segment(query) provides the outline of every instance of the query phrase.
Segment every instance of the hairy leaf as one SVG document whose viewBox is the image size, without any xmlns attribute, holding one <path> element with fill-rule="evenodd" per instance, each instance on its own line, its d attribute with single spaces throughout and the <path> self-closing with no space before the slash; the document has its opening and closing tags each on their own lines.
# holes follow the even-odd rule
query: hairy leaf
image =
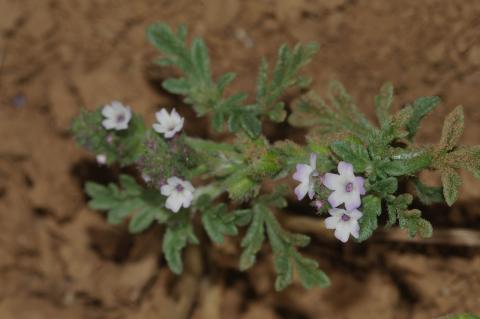
<svg viewBox="0 0 480 319">
<path fill-rule="evenodd" d="M 129 225 L 129 230 L 133 233 L 141 232 L 150 226 L 155 220 L 160 223 L 165 223 L 170 214 L 163 208 L 164 204 L 164 198 L 159 192 L 141 188 L 133 178 L 127 175 L 121 175 L 119 179 L 120 181 L 121 189 L 114 184 L 110 184 L 106 186 L 91 182 L 87 182 L 85 186 L 86 193 L 91 197 L 89 204 L 93 209 L 107 210 L 108 223 L 116 224 L 120 223 L 130 215 L 134 215 Z"/>
<path fill-rule="evenodd" d="M 427 152 L 423 152 L 421 153 L 417 153 L 416 156 L 409 158 L 390 161 L 385 163 L 381 168 L 384 172 L 391 176 L 401 176 L 410 175 L 415 173 L 430 166 L 432 159 L 431 155 Z"/>
<path fill-rule="evenodd" d="M 356 172 L 364 172 L 367 166 L 370 162 L 370 160 L 368 152 L 364 146 L 359 144 L 354 143 L 345 141 L 337 141 L 331 144 L 331 148 L 335 154 L 339 156 L 342 160 L 352 164 Z"/>
<path fill-rule="evenodd" d="M 444 168 L 441 176 L 443 187 L 443 194 L 446 201 L 449 206 L 453 205 L 458 197 L 458 192 L 462 182 L 460 176 L 454 169 L 448 168 Z"/>
<path fill-rule="evenodd" d="M 372 190 L 379 193 L 384 197 L 388 195 L 388 194 L 392 194 L 397 191 L 398 185 L 398 183 L 397 179 L 393 177 L 389 177 L 389 178 L 384 179 L 377 182 L 371 186 L 371 190 Z"/>
<path fill-rule="evenodd" d="M 415 100 L 409 107 L 411 107 L 412 111 L 411 115 L 406 123 L 406 127 L 408 131 L 408 138 L 412 139 L 420 125 L 421 120 L 430 112 L 438 106 L 441 101 L 440 97 L 434 96 L 429 97 L 422 97 Z"/>
<path fill-rule="evenodd" d="M 256 255 L 260 250 L 262 246 L 263 242 L 265 238 L 264 229 L 264 220 L 265 216 L 263 211 L 258 209 L 254 210 L 253 219 L 244 237 L 242 240 L 241 245 L 244 249 L 240 257 L 240 270 L 245 270 L 251 267 L 255 263 L 256 259 Z"/>
<path fill-rule="evenodd" d="M 462 106 L 458 106 L 447 116 L 444 122 L 441 139 L 440 140 L 439 147 L 441 150 L 448 151 L 452 150 L 457 144 L 463 132 L 464 128 L 464 115 Z"/>
<path fill-rule="evenodd" d="M 416 179 L 415 182 L 415 187 L 416 193 L 421 202 L 427 205 L 430 205 L 434 203 L 441 203 L 445 201 L 443 194 L 443 191 L 442 187 L 433 187 L 425 185 L 418 179 Z"/>
<path fill-rule="evenodd" d="M 377 117 L 379 121 L 381 127 L 388 125 L 390 121 L 390 112 L 392 104 L 393 98 L 393 87 L 392 83 L 388 82 L 381 87 L 380 94 L 375 97 L 375 108 Z"/>
<path fill-rule="evenodd" d="M 221 204 L 216 206 L 209 209 L 203 211 L 202 215 L 202 219 L 203 225 L 207 233 L 211 240 L 219 244 L 223 244 L 225 235 L 232 236 L 238 234 L 235 221 L 236 216 L 232 213 L 227 213 L 227 208 L 225 204 Z"/>
<path fill-rule="evenodd" d="M 421 212 L 416 209 L 404 211 L 399 214 L 399 224 L 400 228 L 407 230 L 410 238 L 416 237 L 416 234 L 420 235 L 420 237 L 424 238 L 428 238 L 432 236 L 433 230 L 431 224 L 426 220 L 421 217 Z"/>
<path fill-rule="evenodd" d="M 381 213 L 381 202 L 379 198 L 372 195 L 368 195 L 363 198 L 362 203 L 362 211 L 363 215 L 359 221 L 360 228 L 360 232 L 358 240 L 363 241 L 370 237 L 378 226 L 378 220 L 377 222 L 378 217 Z"/>
<path fill-rule="evenodd" d="M 169 224 L 163 238 L 163 242 L 162 246 L 165 258 L 170 269 L 176 274 L 181 274 L 183 271 L 183 264 L 181 254 L 182 250 L 187 246 L 187 243 L 198 244 L 198 240 L 193 231 L 192 225 L 188 219 L 188 215 L 186 214 L 181 215 L 177 214 L 179 218 Z"/>
</svg>

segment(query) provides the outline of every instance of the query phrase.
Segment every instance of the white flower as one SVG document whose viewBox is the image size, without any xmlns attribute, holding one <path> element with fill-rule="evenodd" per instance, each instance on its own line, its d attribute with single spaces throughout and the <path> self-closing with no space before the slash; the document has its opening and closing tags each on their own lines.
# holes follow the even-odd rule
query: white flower
<svg viewBox="0 0 480 319">
<path fill-rule="evenodd" d="M 349 211 L 343 209 L 333 208 L 328 210 L 331 216 L 325 219 L 325 225 L 327 229 L 335 229 L 334 235 L 338 239 L 344 243 L 348 241 L 350 234 L 354 237 L 358 239 L 359 235 L 360 227 L 358 221 L 362 216 L 362 212 L 361 212 L 356 209 Z"/>
<path fill-rule="evenodd" d="M 183 127 L 184 122 L 184 118 L 179 115 L 174 108 L 169 115 L 164 107 L 163 109 L 155 114 L 158 123 L 153 124 L 153 128 L 156 132 L 164 134 L 165 139 L 172 138 L 176 133 L 181 131 Z"/>
<path fill-rule="evenodd" d="M 101 165 L 106 164 L 107 160 L 107 156 L 104 154 L 98 154 L 96 157 L 96 159 L 97 163 Z"/>
<path fill-rule="evenodd" d="M 177 213 L 183 205 L 184 209 L 189 207 L 193 199 L 193 194 L 195 190 L 191 183 L 187 181 L 184 181 L 177 177 L 174 176 L 167 179 L 167 184 L 161 187 L 161 195 L 168 196 L 165 207 Z"/>
<path fill-rule="evenodd" d="M 144 173 L 142 173 L 142 177 L 145 182 L 148 183 L 153 179 L 148 175 Z"/>
<path fill-rule="evenodd" d="M 310 165 L 304 164 L 297 164 L 296 168 L 296 172 L 294 173 L 293 178 L 301 183 L 295 188 L 295 193 L 298 199 L 298 200 L 302 200 L 306 195 L 308 193 L 310 199 L 313 199 L 314 193 L 314 188 L 315 184 L 313 178 L 313 177 L 318 176 L 318 172 L 316 170 L 316 164 L 317 156 L 314 152 L 310 156 Z"/>
<path fill-rule="evenodd" d="M 329 202 L 332 207 L 337 207 L 343 203 L 345 203 L 345 208 L 349 211 L 353 210 L 361 206 L 361 202 L 360 195 L 365 195 L 364 178 L 354 176 L 352 164 L 345 162 L 339 162 L 338 167 L 339 174 L 326 173 L 324 177 L 323 183 L 328 189 L 333 190 L 328 199 Z"/>
<path fill-rule="evenodd" d="M 103 128 L 108 129 L 123 130 L 128 128 L 128 124 L 132 116 L 130 108 L 131 107 L 125 106 L 120 102 L 114 101 L 110 104 L 104 106 L 102 110 L 102 115 L 106 118 L 102 122 Z"/>
</svg>

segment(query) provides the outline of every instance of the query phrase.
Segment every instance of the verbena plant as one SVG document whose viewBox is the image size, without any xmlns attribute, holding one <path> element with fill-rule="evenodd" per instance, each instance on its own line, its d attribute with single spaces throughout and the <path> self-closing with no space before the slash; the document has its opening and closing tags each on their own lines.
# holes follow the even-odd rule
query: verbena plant
<svg viewBox="0 0 480 319">
<path fill-rule="evenodd" d="M 253 266 L 265 240 L 269 242 L 274 256 L 274 266 L 277 276 L 274 288 L 280 291 L 293 282 L 295 268 L 302 285 L 306 288 L 329 285 L 329 279 L 315 261 L 302 255 L 298 249 L 309 245 L 309 236 L 288 231 L 278 221 L 275 212 L 287 206 L 286 195 L 292 191 L 281 185 L 271 191 L 261 191 L 264 181 L 292 178 L 299 183 L 294 192 L 298 200 L 309 199 L 312 204 L 312 216 L 328 214 L 324 224 L 344 243 L 351 237 L 360 242 L 369 238 L 377 228 L 381 214 L 386 214 L 386 228 L 398 223 L 411 236 L 431 237 L 432 227 L 419 210 L 410 208 L 415 195 L 399 192 L 399 182 L 412 182 L 417 198 L 425 204 L 444 202 L 451 206 L 457 198 L 461 180 L 457 170 L 463 168 L 480 177 L 480 146 L 461 146 L 457 144 L 463 131 L 464 117 L 462 106 L 457 107 L 446 117 L 439 141 L 435 146 L 414 143 L 414 137 L 424 117 L 439 105 L 441 98 L 434 96 L 422 97 L 392 113 L 393 88 L 390 83 L 384 84 L 374 102 L 379 125 L 373 124 L 361 113 L 340 83 L 331 83 L 326 101 L 312 92 L 298 98 L 291 106 L 289 116 L 281 99 L 287 89 L 294 87 L 307 88 L 310 81 L 298 73 L 319 49 L 315 44 L 298 45 L 293 48 L 284 45 L 280 48 L 272 72 L 265 58 L 260 62 L 255 97 L 248 99 L 245 92 L 226 94 L 225 89 L 235 78 L 235 73 L 227 73 L 213 79 L 208 52 L 203 40 L 195 37 L 189 46 L 186 41 L 187 31 L 183 25 L 174 31 L 164 24 L 154 24 L 147 29 L 148 39 L 163 55 L 156 63 L 162 66 L 175 66 L 182 76 L 163 81 L 164 90 L 184 97 L 182 101 L 192 106 L 198 116 L 208 116 L 215 131 L 228 131 L 233 135 L 226 143 L 189 136 L 182 131 L 184 120 L 176 111 L 163 109 L 156 114 L 157 123 L 148 128 L 141 118 L 118 101 L 92 112 L 84 111 L 73 121 L 73 132 L 78 143 L 97 156 L 99 163 L 136 167 L 142 179 L 120 174 L 118 184 L 102 185 L 88 181 L 85 188 L 92 208 L 106 211 L 109 223 L 117 224 L 128 221 L 129 232 L 140 233 L 155 223 L 164 224 L 163 251 L 170 270 L 179 275 L 182 271 L 182 250 L 189 244 L 199 244 L 193 223 L 200 222 L 211 241 L 222 245 L 225 236 L 243 236 L 240 244 L 243 250 L 239 258 L 239 269 L 246 270 Z M 280 123 L 287 121 L 291 126 L 308 128 L 306 143 L 301 145 L 288 140 L 270 142 L 262 133 L 262 124 L 265 120 Z M 425 186 L 417 177 L 422 170 L 440 171 L 442 187 Z"/>
</svg>

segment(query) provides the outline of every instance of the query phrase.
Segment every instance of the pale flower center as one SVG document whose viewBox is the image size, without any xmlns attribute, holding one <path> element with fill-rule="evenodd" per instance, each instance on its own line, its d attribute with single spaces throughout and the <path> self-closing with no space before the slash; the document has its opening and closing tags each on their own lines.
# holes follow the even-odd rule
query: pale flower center
<svg viewBox="0 0 480 319">
<path fill-rule="evenodd" d="M 125 121 L 125 115 L 123 114 L 118 114 L 116 118 L 116 122 L 119 123 L 121 123 Z"/>
<path fill-rule="evenodd" d="M 350 216 L 349 216 L 345 214 L 344 213 L 341 217 L 341 220 L 345 222 L 346 222 L 350 220 Z"/>
<path fill-rule="evenodd" d="M 353 189 L 353 183 L 350 182 L 346 184 L 345 189 L 346 192 L 351 192 Z"/>
</svg>

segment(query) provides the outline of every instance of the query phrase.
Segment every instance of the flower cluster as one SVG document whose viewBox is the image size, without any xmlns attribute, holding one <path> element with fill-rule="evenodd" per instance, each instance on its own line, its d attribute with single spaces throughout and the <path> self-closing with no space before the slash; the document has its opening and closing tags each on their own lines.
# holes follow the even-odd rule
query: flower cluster
<svg viewBox="0 0 480 319">
<path fill-rule="evenodd" d="M 161 194 L 167 197 L 165 207 L 176 213 L 183 207 L 186 208 L 190 207 L 195 189 L 189 181 L 184 181 L 176 176 L 172 176 L 167 179 L 167 183 L 160 187 Z M 108 130 L 123 130 L 128 129 L 128 125 L 132 115 L 130 107 L 124 105 L 117 101 L 113 101 L 112 103 L 104 106 L 102 110 L 102 114 L 104 118 L 101 125 Z M 163 135 L 165 139 L 171 139 L 182 130 L 184 122 L 184 118 L 179 115 L 174 108 L 170 113 L 163 107 L 160 111 L 155 114 L 157 123 L 153 124 L 153 130 Z M 98 154 L 96 158 L 98 164 L 105 164 L 107 160 L 106 154 Z M 143 179 L 147 182 L 151 179 L 148 175 L 142 175 Z"/>
<path fill-rule="evenodd" d="M 351 234 L 355 238 L 359 238 L 359 225 L 358 221 L 362 216 L 362 212 L 357 209 L 361 206 L 361 195 L 365 195 L 364 178 L 355 176 L 352 164 L 342 161 L 338 163 L 337 169 L 339 174 L 328 173 L 320 177 L 316 167 L 317 154 L 312 153 L 310 157 L 310 164 L 297 164 L 293 179 L 301 183 L 295 189 L 295 194 L 300 201 L 308 194 L 309 198 L 313 199 L 315 195 L 315 187 L 322 184 L 328 189 L 332 191 L 328 197 L 328 202 L 331 207 L 329 210 L 330 217 L 326 218 L 325 223 L 327 229 L 335 229 L 335 237 L 341 241 L 346 242 Z M 316 199 L 311 203 L 319 210 L 325 203 L 320 199 Z M 346 209 L 337 208 L 343 204 Z"/>
</svg>

